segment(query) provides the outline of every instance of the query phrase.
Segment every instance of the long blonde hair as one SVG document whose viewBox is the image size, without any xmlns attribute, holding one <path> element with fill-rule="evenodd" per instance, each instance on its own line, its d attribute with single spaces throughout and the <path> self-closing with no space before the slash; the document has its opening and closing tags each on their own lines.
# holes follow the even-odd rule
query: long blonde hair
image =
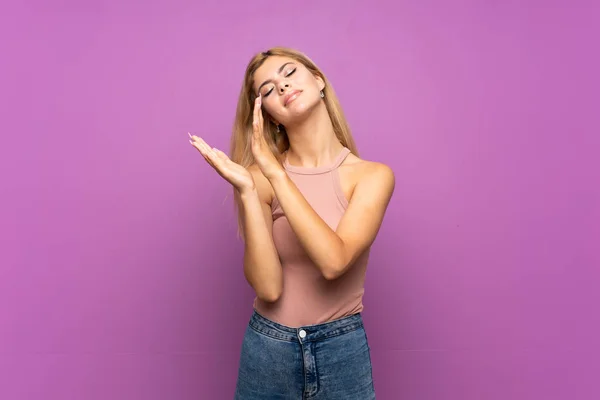
<svg viewBox="0 0 600 400">
<path fill-rule="evenodd" d="M 275 47 L 254 56 L 249 63 L 246 69 L 243 84 L 239 96 L 234 124 L 230 144 L 230 158 L 235 162 L 247 168 L 255 163 L 251 148 L 251 143 L 254 102 L 256 98 L 253 88 L 255 72 L 269 56 L 281 56 L 290 58 L 304 65 L 312 74 L 321 78 L 325 84 L 323 100 L 332 123 L 335 134 L 339 141 L 353 153 L 358 156 L 358 152 L 348 124 L 332 86 L 323 73 L 312 60 L 302 53 L 293 49 L 282 47 Z M 277 133 L 277 126 L 268 118 L 264 118 L 264 126 L 265 138 L 273 154 L 281 161 L 284 153 L 290 146 L 288 137 L 283 126 Z M 240 200 L 239 195 L 234 188 L 234 201 L 239 212 Z M 238 211 L 238 225 L 242 233 L 241 217 Z"/>
</svg>

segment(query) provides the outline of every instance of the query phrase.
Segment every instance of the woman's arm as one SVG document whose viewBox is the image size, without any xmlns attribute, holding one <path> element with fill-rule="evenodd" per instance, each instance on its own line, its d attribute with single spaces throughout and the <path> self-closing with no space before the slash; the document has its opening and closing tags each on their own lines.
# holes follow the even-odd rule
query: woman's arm
<svg viewBox="0 0 600 400">
<path fill-rule="evenodd" d="M 253 176 L 256 185 L 255 189 L 241 194 L 240 212 L 242 216 L 243 233 L 245 245 L 244 254 L 244 274 L 248 282 L 254 289 L 258 297 L 263 301 L 274 302 L 280 297 L 283 287 L 282 269 L 272 236 L 272 217 L 270 204 L 271 190 L 269 183 L 263 175 L 259 168 L 252 166 L 247 169 Z"/>
<path fill-rule="evenodd" d="M 335 279 L 345 273 L 349 266 L 374 242 L 395 187 L 395 180 L 393 172 L 388 166 L 378 163 L 370 162 L 355 188 L 347 209 L 336 230 L 332 230 L 314 210 L 284 171 L 269 178 L 270 183 L 291 227 L 306 251 L 326 279 Z"/>
</svg>

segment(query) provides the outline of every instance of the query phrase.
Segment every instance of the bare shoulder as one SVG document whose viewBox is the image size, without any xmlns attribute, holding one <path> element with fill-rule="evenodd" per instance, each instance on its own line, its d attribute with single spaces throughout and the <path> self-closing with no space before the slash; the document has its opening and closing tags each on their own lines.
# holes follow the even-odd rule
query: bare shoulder
<svg viewBox="0 0 600 400">
<path fill-rule="evenodd" d="M 350 199 L 358 187 L 366 188 L 372 193 L 378 193 L 384 197 L 391 197 L 395 187 L 395 175 L 391 167 L 386 164 L 379 162 L 362 159 L 353 154 L 349 154 L 340 169 L 340 174 L 343 175 L 342 179 L 344 190 Z"/>
<path fill-rule="evenodd" d="M 365 160 L 360 158 L 352 154 L 348 155 L 348 163 L 353 165 L 358 178 L 363 179 L 382 179 L 386 181 L 395 180 L 395 178 L 392 168 L 385 164 L 380 162 Z"/>
<path fill-rule="evenodd" d="M 267 204 L 271 204 L 274 197 L 274 193 L 271 185 L 267 178 L 263 174 L 257 164 L 253 164 L 247 168 L 247 169 L 253 177 L 260 199 Z"/>
</svg>

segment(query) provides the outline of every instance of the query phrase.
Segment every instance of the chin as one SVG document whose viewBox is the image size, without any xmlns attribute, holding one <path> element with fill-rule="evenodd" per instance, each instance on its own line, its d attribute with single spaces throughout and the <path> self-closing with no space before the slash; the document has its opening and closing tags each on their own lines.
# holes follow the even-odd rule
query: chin
<svg viewBox="0 0 600 400">
<path fill-rule="evenodd" d="M 290 104 L 287 111 L 293 121 L 300 119 L 309 115 L 312 110 L 319 104 L 318 102 L 312 103 L 308 103 L 304 101 L 298 101 L 299 99 Z"/>
</svg>

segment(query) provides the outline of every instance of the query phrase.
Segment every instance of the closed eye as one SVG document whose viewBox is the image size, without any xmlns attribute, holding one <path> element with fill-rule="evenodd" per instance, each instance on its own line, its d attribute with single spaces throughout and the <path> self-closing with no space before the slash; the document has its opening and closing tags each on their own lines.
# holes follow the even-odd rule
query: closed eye
<svg viewBox="0 0 600 400">
<path fill-rule="evenodd" d="M 272 89 L 269 89 L 266 93 L 262 95 L 262 97 L 266 97 L 273 91 L 273 87 L 270 88 Z"/>
<path fill-rule="evenodd" d="M 297 68 L 295 67 L 294 67 L 285 74 L 285 77 L 288 77 L 294 74 L 295 73 Z M 271 87 L 266 93 L 262 95 L 262 97 L 266 97 L 273 91 L 274 87 Z"/>
</svg>

